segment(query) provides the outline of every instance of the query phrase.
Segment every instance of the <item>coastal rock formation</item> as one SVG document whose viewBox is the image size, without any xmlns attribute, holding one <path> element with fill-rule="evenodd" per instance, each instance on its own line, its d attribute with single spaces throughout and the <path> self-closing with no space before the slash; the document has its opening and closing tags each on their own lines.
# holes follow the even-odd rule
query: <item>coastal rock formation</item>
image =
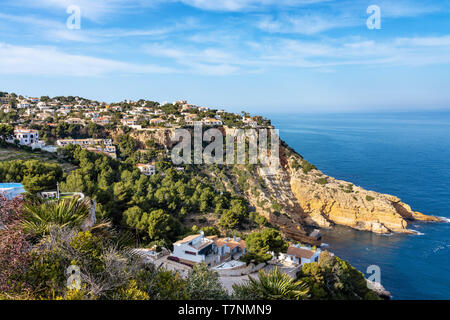
<svg viewBox="0 0 450 320">
<path fill-rule="evenodd" d="M 167 147 L 165 148 L 170 148 L 178 142 L 172 141 L 173 134 L 174 130 L 173 128 L 148 128 L 150 129 L 134 130 L 130 132 L 131 137 L 132 137 L 140 142 L 142 148 L 144 149 L 146 141 L 151 140 L 162 146 Z M 115 130 L 108 131 L 112 137 L 115 142 L 118 136 L 124 133 L 124 131 L 120 129 Z"/>
<path fill-rule="evenodd" d="M 358 230 L 363 230 L 381 234 L 385 234 L 395 232 L 411 234 L 415 232 L 407 228 L 409 221 L 421 221 L 440 222 L 439 218 L 422 214 L 412 210 L 410 206 L 404 203 L 397 197 L 363 189 L 348 182 L 329 177 L 309 163 L 283 142 L 280 148 L 280 168 L 275 175 L 263 175 L 255 168 L 251 169 L 243 165 L 227 166 L 227 176 L 219 177 L 209 169 L 204 170 L 204 174 L 208 175 L 211 180 L 223 185 L 228 185 L 227 190 L 239 193 L 246 197 L 257 213 L 263 216 L 271 223 L 280 227 L 286 235 L 295 240 L 315 244 L 315 240 L 307 236 L 313 227 L 331 228 L 335 224 L 348 226 Z M 144 148 L 146 141 L 150 139 L 170 149 L 175 143 L 171 140 L 173 129 L 166 128 L 132 131 L 132 136 L 140 141 Z M 224 132 L 232 134 L 235 129 L 225 128 Z M 242 181 L 246 181 L 246 187 L 242 186 Z"/>
<path fill-rule="evenodd" d="M 397 197 L 366 190 L 351 183 L 327 176 L 315 168 L 306 172 L 302 168 L 294 169 L 291 165 L 286 168 L 290 173 L 290 182 L 292 191 L 302 209 L 302 213 L 307 215 L 304 221 L 308 224 L 326 228 L 330 227 L 334 224 L 344 225 L 360 230 L 383 234 L 394 232 L 405 233 L 414 233 L 414 231 L 407 229 L 408 221 L 420 220 L 439 222 L 439 218 L 413 211 L 410 206 L 404 203 Z M 304 161 L 294 156 L 290 159 L 290 163 Z"/>
</svg>

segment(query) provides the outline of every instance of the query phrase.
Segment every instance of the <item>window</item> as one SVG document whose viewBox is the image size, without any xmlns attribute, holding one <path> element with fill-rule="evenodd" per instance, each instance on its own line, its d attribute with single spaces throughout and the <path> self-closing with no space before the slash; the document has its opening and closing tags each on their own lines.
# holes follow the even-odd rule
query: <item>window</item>
<svg viewBox="0 0 450 320">
<path fill-rule="evenodd" d="M 189 251 L 185 251 L 185 254 L 192 255 L 196 256 L 197 254 L 194 252 Z"/>
</svg>

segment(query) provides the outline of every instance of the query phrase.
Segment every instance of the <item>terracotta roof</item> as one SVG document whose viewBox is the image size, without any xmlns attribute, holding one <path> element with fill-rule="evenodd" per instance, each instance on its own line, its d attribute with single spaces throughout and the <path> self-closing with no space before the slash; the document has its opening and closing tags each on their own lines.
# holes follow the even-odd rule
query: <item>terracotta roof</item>
<svg viewBox="0 0 450 320">
<path fill-rule="evenodd" d="M 287 254 L 296 256 L 300 258 L 304 258 L 309 259 L 314 255 L 314 252 L 310 250 L 290 246 L 287 251 Z"/>
<path fill-rule="evenodd" d="M 227 241 L 227 238 L 216 238 L 214 239 L 213 239 L 215 244 L 217 247 L 221 247 L 225 245 L 228 246 L 231 250 L 238 246 L 242 249 L 246 248 L 246 244 L 244 240 L 235 241 L 233 238 L 229 238 L 231 239 Z"/>
</svg>

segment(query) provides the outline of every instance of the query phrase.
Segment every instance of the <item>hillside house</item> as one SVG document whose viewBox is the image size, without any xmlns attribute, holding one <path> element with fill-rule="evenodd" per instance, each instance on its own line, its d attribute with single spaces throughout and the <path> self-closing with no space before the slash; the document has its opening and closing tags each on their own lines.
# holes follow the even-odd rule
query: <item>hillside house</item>
<svg viewBox="0 0 450 320">
<path fill-rule="evenodd" d="M 142 173 L 145 175 L 150 176 L 156 174 L 156 165 L 153 161 L 152 163 L 144 164 L 138 164 L 136 165 L 137 167 L 140 171 Z"/>
<path fill-rule="evenodd" d="M 37 130 L 26 129 L 24 128 L 16 127 L 14 130 L 14 136 L 15 140 L 19 140 L 19 144 L 22 145 L 31 146 L 32 144 L 39 143 L 39 131 Z"/>
<path fill-rule="evenodd" d="M 280 260 L 297 265 L 301 265 L 302 266 L 307 263 L 318 262 L 319 259 L 322 252 L 320 249 L 314 249 L 310 247 L 302 247 L 299 245 L 290 245 L 286 253 L 281 253 L 279 257 Z"/>
<path fill-rule="evenodd" d="M 218 250 L 215 250 L 217 254 L 220 258 L 222 260 L 229 258 L 235 259 L 239 259 L 241 256 L 247 252 L 246 245 L 245 241 L 236 236 L 232 238 L 229 237 L 225 238 L 219 238 L 216 236 L 207 237 L 215 242 L 213 243 Z"/>
<path fill-rule="evenodd" d="M 204 263 L 211 266 L 219 261 L 219 256 L 215 254 L 214 249 L 214 241 L 204 236 L 204 232 L 202 230 L 200 234 L 194 235 L 189 236 L 183 239 L 178 241 L 173 244 L 174 248 L 171 256 L 178 258 L 182 262 L 189 264 Z"/>
</svg>

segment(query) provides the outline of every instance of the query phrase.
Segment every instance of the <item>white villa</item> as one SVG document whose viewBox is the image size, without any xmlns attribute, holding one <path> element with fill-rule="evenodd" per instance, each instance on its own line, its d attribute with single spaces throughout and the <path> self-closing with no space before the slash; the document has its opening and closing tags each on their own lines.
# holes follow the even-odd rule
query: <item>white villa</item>
<svg viewBox="0 0 450 320">
<path fill-rule="evenodd" d="M 64 147 L 70 144 L 78 145 L 83 146 L 99 145 L 112 146 L 112 140 L 110 139 L 97 139 L 90 138 L 86 139 L 63 139 L 57 140 L 57 145 L 63 147 Z"/>
<path fill-rule="evenodd" d="M 221 262 L 239 258 L 246 253 L 246 245 L 245 241 L 237 237 L 229 238 L 219 238 L 216 236 L 205 237 L 202 230 L 199 234 L 189 236 L 174 243 L 174 248 L 172 256 L 177 258 L 181 261 L 188 264 L 202 263 L 203 262 L 209 266 L 213 266 Z"/>
<path fill-rule="evenodd" d="M 249 118 L 243 117 L 243 123 L 248 126 L 255 128 L 258 126 L 258 123 L 251 118 Z"/>
<path fill-rule="evenodd" d="M 237 260 L 241 256 L 246 253 L 246 245 L 245 241 L 236 236 L 232 238 L 229 237 L 225 238 L 218 238 L 217 236 L 207 237 L 215 242 L 213 243 L 217 249 L 217 253 L 221 258 L 222 260 L 229 257 Z"/>
<path fill-rule="evenodd" d="M 150 124 L 161 124 L 165 122 L 166 121 L 161 118 L 155 118 L 150 120 Z"/>
<path fill-rule="evenodd" d="M 16 140 L 18 140 L 20 145 L 31 147 L 33 150 L 38 148 L 44 150 L 48 152 L 56 152 L 57 148 L 53 146 L 46 145 L 45 142 L 39 140 L 39 134 L 38 130 L 35 130 L 18 127 L 14 127 L 14 139 L 8 139 L 7 142 L 12 143 Z"/>
<path fill-rule="evenodd" d="M 133 119 L 121 119 L 121 121 L 122 125 L 127 126 L 136 126 L 137 124 L 137 120 Z"/>
<path fill-rule="evenodd" d="M 206 118 L 204 119 L 203 120 L 203 124 L 207 126 L 220 126 L 224 123 L 222 121 L 217 119 L 211 118 Z"/>
<path fill-rule="evenodd" d="M 177 258 L 181 261 L 185 263 L 191 264 L 200 263 L 205 263 L 210 266 L 218 262 L 218 258 L 220 261 L 220 257 L 214 253 L 214 241 L 204 236 L 203 230 L 200 234 L 194 235 L 189 236 L 183 239 L 178 241 L 173 244 L 174 248 L 172 256 Z"/>
<path fill-rule="evenodd" d="M 322 252 L 320 249 L 314 249 L 310 247 L 302 247 L 298 244 L 294 244 L 289 246 L 287 253 L 281 253 L 279 257 L 280 260 L 297 265 L 303 266 L 304 264 L 309 263 L 318 262 L 319 259 Z"/>
<path fill-rule="evenodd" d="M 68 124 L 85 125 L 85 124 L 84 120 L 83 120 L 79 118 L 68 118 L 68 119 L 64 121 Z"/>
<path fill-rule="evenodd" d="M 116 147 L 111 143 L 113 143 L 111 139 L 97 139 L 90 138 L 86 139 L 65 139 L 57 140 L 57 145 L 60 147 L 65 147 L 70 144 L 77 145 L 81 146 L 82 148 L 93 152 L 100 153 L 104 154 L 111 157 L 115 160 L 117 158 L 116 151 Z"/>
<path fill-rule="evenodd" d="M 93 119 L 94 122 L 100 125 L 104 125 L 112 123 L 111 122 L 112 117 L 108 116 L 104 116 L 102 117 L 98 117 Z"/>
<path fill-rule="evenodd" d="M 32 144 L 39 143 L 39 131 L 37 130 L 26 129 L 18 127 L 17 126 L 14 130 L 14 135 L 16 140 L 19 140 L 19 144 L 22 145 L 31 146 Z"/>
<path fill-rule="evenodd" d="M 156 174 L 156 164 L 153 162 L 146 164 L 138 164 L 136 165 L 139 170 L 145 175 L 150 176 Z"/>
</svg>

